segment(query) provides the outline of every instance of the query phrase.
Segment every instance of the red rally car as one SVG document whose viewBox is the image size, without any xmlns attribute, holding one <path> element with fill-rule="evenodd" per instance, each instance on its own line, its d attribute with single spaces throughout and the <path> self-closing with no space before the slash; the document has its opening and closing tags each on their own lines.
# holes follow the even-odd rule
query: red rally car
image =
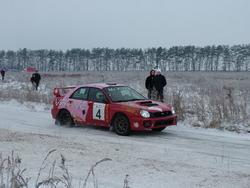
<svg viewBox="0 0 250 188">
<path fill-rule="evenodd" d="M 117 134 L 124 136 L 128 135 L 132 132 L 130 131 L 151 129 L 153 131 L 162 131 L 168 126 L 177 124 L 177 116 L 174 111 L 173 107 L 167 104 L 147 99 L 133 89 L 127 86 L 119 84 L 106 84 L 103 83 L 99 84 L 90 84 L 73 87 L 68 87 L 54 88 L 54 92 L 55 98 L 53 102 L 53 107 L 51 110 L 52 116 L 55 120 L 56 124 L 73 126 L 76 124 L 95 125 L 97 126 L 112 127 Z M 66 89 L 71 89 L 66 94 L 62 94 Z"/>
</svg>

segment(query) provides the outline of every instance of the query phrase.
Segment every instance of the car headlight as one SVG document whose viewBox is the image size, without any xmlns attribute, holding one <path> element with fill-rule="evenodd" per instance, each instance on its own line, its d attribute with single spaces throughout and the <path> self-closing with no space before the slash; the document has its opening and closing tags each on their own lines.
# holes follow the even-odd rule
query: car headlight
<svg viewBox="0 0 250 188">
<path fill-rule="evenodd" d="M 171 109 L 171 113 L 174 114 L 175 114 L 175 111 L 173 106 Z"/>
<path fill-rule="evenodd" d="M 141 110 L 140 113 L 142 117 L 149 118 L 150 117 L 150 113 L 149 112 L 145 110 Z"/>
</svg>

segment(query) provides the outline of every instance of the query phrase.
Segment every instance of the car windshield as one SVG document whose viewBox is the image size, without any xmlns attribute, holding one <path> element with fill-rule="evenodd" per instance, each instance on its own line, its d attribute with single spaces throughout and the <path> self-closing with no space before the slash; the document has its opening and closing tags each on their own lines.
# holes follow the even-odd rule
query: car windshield
<svg viewBox="0 0 250 188">
<path fill-rule="evenodd" d="M 115 87 L 110 87 L 104 88 L 107 94 L 113 102 L 123 102 L 132 101 L 141 100 L 145 100 L 145 97 L 144 97 L 140 94 L 131 88 L 127 86 L 119 86 Z"/>
</svg>

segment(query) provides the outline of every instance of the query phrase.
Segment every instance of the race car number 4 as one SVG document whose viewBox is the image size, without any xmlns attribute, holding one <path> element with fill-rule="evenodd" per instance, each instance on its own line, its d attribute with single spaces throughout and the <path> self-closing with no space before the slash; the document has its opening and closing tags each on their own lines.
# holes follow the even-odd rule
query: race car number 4
<svg viewBox="0 0 250 188">
<path fill-rule="evenodd" d="M 93 119 L 101 120 L 105 120 L 105 105 L 107 104 L 95 103 L 94 102 L 93 109 Z"/>
</svg>

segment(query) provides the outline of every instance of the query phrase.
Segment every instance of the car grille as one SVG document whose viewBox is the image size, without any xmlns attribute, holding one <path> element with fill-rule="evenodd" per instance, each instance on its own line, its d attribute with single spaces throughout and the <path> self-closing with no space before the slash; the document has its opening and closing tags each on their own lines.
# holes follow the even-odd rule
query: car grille
<svg viewBox="0 0 250 188">
<path fill-rule="evenodd" d="M 169 119 L 165 120 L 158 120 L 156 121 L 154 126 L 166 125 L 170 125 L 173 124 L 173 119 Z"/>
<path fill-rule="evenodd" d="M 173 115 L 171 111 L 164 111 L 162 112 L 150 113 L 150 118 L 154 118 L 165 117 Z"/>
</svg>

